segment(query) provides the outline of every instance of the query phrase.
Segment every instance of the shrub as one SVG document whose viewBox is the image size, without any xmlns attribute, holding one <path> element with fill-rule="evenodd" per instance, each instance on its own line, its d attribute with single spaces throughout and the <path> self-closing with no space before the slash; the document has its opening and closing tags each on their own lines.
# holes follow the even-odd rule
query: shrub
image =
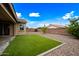
<svg viewBox="0 0 79 59">
<path fill-rule="evenodd" d="M 68 20 L 70 21 L 70 24 L 68 26 L 68 32 L 75 36 L 79 38 L 79 24 L 78 19 L 74 19 L 76 18 Z"/>
<path fill-rule="evenodd" d="M 44 24 L 44 27 L 41 27 L 41 31 L 44 33 L 46 33 L 47 29 L 47 28 Z"/>
</svg>

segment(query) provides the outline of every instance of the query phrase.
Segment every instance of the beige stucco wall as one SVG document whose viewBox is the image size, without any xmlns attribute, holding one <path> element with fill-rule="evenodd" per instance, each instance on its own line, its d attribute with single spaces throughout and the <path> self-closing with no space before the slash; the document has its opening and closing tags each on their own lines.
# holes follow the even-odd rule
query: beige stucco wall
<svg viewBox="0 0 79 59">
<path fill-rule="evenodd" d="M 13 36 L 15 35 L 15 25 L 14 24 L 10 24 L 10 35 Z"/>
</svg>

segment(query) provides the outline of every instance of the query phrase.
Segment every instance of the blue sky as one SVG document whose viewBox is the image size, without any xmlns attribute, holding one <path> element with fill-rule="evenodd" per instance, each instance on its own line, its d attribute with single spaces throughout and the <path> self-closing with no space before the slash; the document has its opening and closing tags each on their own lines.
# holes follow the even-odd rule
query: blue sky
<svg viewBox="0 0 79 59">
<path fill-rule="evenodd" d="M 25 25 L 28 27 L 33 27 L 34 28 L 42 26 L 45 24 L 47 25 L 52 24 L 56 24 L 67 25 L 69 23 L 67 19 L 73 16 L 74 17 L 78 17 L 79 15 L 79 4 L 75 3 L 77 4 L 73 3 L 15 3 L 13 4 L 15 9 L 15 10 L 18 17 L 18 18 L 22 18 L 28 21 L 29 22 Z"/>
</svg>

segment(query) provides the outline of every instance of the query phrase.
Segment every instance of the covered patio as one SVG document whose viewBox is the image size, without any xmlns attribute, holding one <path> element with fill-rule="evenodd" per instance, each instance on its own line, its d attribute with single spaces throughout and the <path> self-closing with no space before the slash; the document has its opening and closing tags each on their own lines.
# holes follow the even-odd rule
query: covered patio
<svg viewBox="0 0 79 59">
<path fill-rule="evenodd" d="M 16 18 L 14 11 L 12 7 L 12 4 L 0 4 L 0 36 L 8 35 L 13 36 L 15 35 L 15 30 Z"/>
</svg>

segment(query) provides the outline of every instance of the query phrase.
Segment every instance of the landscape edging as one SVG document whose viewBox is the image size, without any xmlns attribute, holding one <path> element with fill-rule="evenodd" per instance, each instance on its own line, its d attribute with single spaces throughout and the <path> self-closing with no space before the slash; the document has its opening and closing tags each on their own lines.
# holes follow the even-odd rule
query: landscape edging
<svg viewBox="0 0 79 59">
<path fill-rule="evenodd" d="M 64 45 L 65 44 L 67 43 L 63 43 L 59 45 L 58 46 L 46 51 L 42 53 L 37 55 L 38 56 L 42 56 L 58 48 Z"/>
</svg>

